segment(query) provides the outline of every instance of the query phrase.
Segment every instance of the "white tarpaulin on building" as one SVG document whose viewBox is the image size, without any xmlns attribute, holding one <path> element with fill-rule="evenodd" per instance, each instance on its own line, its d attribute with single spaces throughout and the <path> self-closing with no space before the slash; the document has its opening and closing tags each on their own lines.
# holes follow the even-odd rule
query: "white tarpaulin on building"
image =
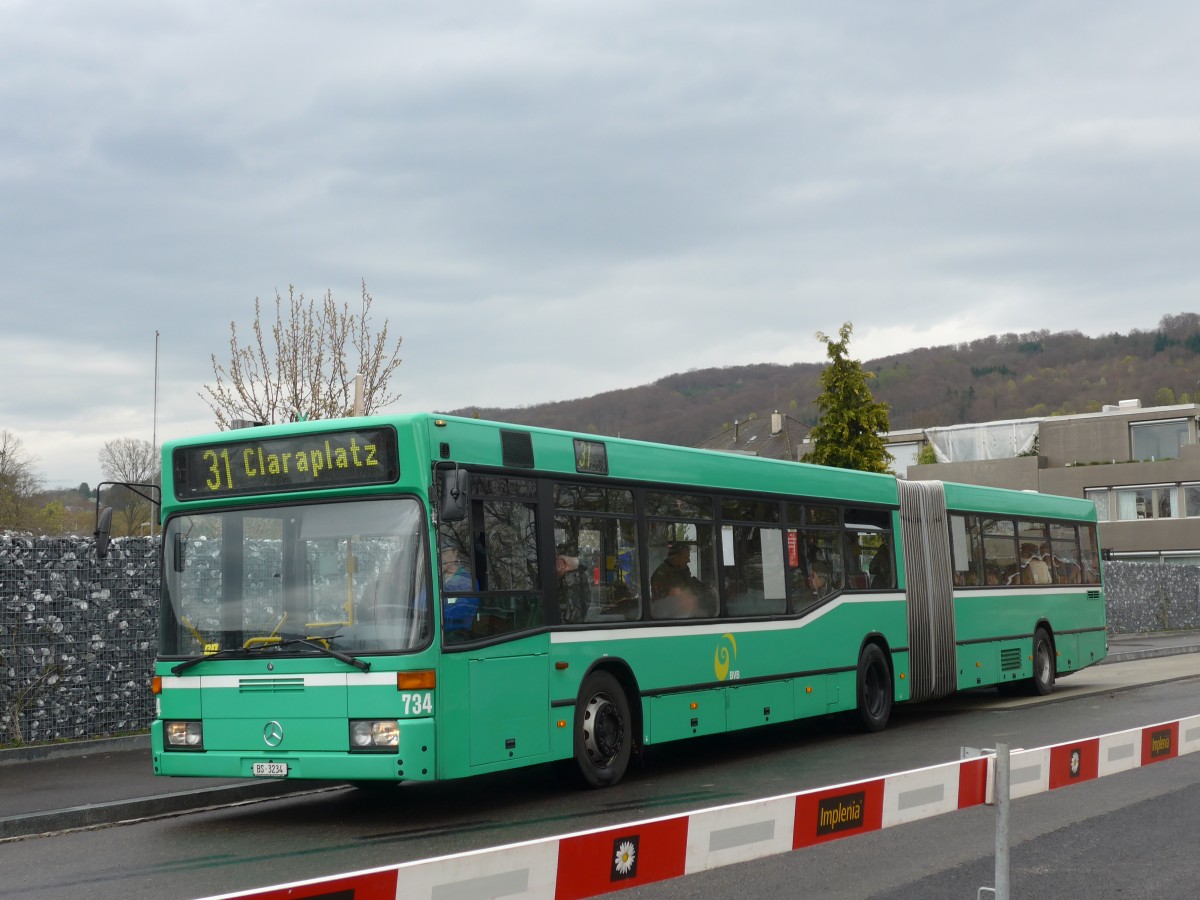
<svg viewBox="0 0 1200 900">
<path fill-rule="evenodd" d="M 958 462 L 1014 458 L 1032 449 L 1038 434 L 1041 418 L 1023 419 L 925 429 L 925 435 L 933 448 L 938 462 Z"/>
</svg>

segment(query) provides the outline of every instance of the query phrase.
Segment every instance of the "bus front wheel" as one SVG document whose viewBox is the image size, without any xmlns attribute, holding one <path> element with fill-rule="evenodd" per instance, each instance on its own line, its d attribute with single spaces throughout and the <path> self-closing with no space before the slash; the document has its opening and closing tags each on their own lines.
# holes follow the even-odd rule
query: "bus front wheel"
<svg viewBox="0 0 1200 900">
<path fill-rule="evenodd" d="M 575 712 L 574 755 L 580 773 L 586 784 L 592 787 L 607 787 L 617 784 L 624 775 L 630 758 L 632 740 L 630 707 L 622 687 L 613 675 L 602 671 L 593 673 L 586 678 L 578 696 Z"/>
<path fill-rule="evenodd" d="M 857 672 L 857 716 L 860 727 L 866 732 L 878 732 L 884 729 L 889 721 L 893 698 L 892 677 L 886 656 L 878 644 L 867 644 L 861 652 Z"/>
</svg>

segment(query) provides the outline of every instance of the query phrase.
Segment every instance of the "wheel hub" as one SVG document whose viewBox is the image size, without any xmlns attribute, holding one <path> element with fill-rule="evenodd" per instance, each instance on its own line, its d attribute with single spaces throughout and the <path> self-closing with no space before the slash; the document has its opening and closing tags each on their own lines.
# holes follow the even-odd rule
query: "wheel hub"
<svg viewBox="0 0 1200 900">
<path fill-rule="evenodd" d="M 589 758 L 595 765 L 603 767 L 609 765 L 622 749 L 624 733 L 624 723 L 618 708 L 606 694 L 598 694 L 590 699 L 585 711 L 584 724 L 584 745 Z"/>
</svg>

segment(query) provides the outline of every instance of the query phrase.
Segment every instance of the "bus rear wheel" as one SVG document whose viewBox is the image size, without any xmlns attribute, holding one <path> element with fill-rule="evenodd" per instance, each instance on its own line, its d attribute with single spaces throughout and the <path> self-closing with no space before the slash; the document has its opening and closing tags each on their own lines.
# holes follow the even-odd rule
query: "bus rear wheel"
<svg viewBox="0 0 1200 900">
<path fill-rule="evenodd" d="M 575 709 L 574 754 L 577 766 L 584 782 L 591 787 L 608 787 L 618 783 L 626 771 L 631 754 L 632 740 L 630 706 L 621 685 L 613 675 L 602 671 L 593 673 L 586 678 L 581 688 Z"/>
<path fill-rule="evenodd" d="M 1039 627 L 1035 633 L 1033 643 L 1033 676 L 1028 685 L 1031 694 L 1042 696 L 1050 694 L 1053 690 L 1055 678 L 1055 656 L 1053 644 L 1049 634 L 1046 629 Z"/>
<path fill-rule="evenodd" d="M 859 726 L 866 732 L 878 732 L 884 729 L 889 721 L 893 698 L 893 692 L 891 671 L 885 654 L 877 644 L 867 644 L 861 652 L 857 672 L 857 704 L 856 713 Z"/>
</svg>

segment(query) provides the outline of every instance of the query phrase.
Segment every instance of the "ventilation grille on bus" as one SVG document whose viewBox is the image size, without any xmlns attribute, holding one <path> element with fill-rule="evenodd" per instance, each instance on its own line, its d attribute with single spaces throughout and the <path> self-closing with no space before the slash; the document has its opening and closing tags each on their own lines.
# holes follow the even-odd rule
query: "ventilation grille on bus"
<svg viewBox="0 0 1200 900">
<path fill-rule="evenodd" d="M 304 678 L 300 677 L 283 677 L 259 679 L 239 679 L 239 693 L 272 693 L 301 692 L 305 691 Z"/>
<path fill-rule="evenodd" d="M 508 467 L 529 468 L 534 468 L 534 458 L 531 435 L 527 432 L 501 430 L 502 454 L 503 465 Z"/>
<path fill-rule="evenodd" d="M 1101 597 L 1101 591 L 1094 589 L 1089 589 L 1087 592 L 1087 599 L 1092 600 L 1099 600 Z"/>
<path fill-rule="evenodd" d="M 1006 648 L 1001 650 L 1001 667 L 1002 671 L 1006 671 L 1019 670 L 1022 666 L 1022 652 L 1020 648 L 1015 647 L 1013 648 Z"/>
</svg>

